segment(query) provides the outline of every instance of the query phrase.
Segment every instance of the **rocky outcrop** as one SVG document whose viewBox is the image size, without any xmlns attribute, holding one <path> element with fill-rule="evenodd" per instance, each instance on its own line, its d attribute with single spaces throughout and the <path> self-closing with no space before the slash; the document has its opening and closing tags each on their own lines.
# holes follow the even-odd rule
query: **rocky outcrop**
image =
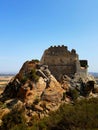
<svg viewBox="0 0 98 130">
<path fill-rule="evenodd" d="M 7 106 L 7 109 L 13 108 L 15 103 L 16 103 L 16 105 L 18 101 L 21 101 L 25 109 L 26 107 L 26 111 L 28 117 L 31 116 L 37 116 L 40 118 L 47 115 L 50 111 L 56 110 L 61 104 L 62 103 L 63 93 L 67 92 L 65 91 L 67 90 L 63 89 L 61 85 L 55 78 L 51 73 L 48 68 L 48 66 L 38 64 L 40 63 L 33 60 L 34 61 L 26 62 L 25 62 L 18 74 L 12 79 L 6 87 L 2 95 L 0 100 L 4 102 Z M 12 99 L 15 99 L 15 100 L 13 100 L 14 103 L 13 103 L 12 104 Z M 17 99 L 17 102 L 15 102 L 14 102 L 16 99 Z M 29 111 L 29 115 L 28 113 Z M 10 103 L 7 103 L 8 102 Z"/>
<path fill-rule="evenodd" d="M 81 74 L 77 73 L 76 73 L 70 77 L 64 73 L 58 75 L 59 79 L 59 81 L 58 81 L 49 69 L 47 65 L 42 64 L 37 60 L 31 60 L 33 61 L 28 61 L 24 63 L 18 74 L 14 77 L 13 78 L 6 87 L 4 91 L 0 96 L 0 101 L 3 102 L 6 107 L 4 108 L 3 106 L 0 110 L 0 113 L 2 113 L 2 117 L 1 118 L 12 109 L 16 108 L 23 109 L 25 110 L 25 114 L 28 123 L 33 119 L 31 118 L 35 116 L 38 118 L 43 118 L 43 117 L 48 115 L 50 111 L 54 111 L 59 108 L 60 105 L 64 103 L 72 103 L 80 96 L 87 97 L 92 93 L 98 93 L 98 85 L 97 85 L 95 80 L 94 77 L 87 75 L 82 76 Z"/>
</svg>

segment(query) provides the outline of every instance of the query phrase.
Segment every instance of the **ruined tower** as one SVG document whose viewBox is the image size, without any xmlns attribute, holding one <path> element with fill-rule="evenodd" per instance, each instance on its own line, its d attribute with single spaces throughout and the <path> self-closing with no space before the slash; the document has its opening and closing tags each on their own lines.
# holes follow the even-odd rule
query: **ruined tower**
<svg viewBox="0 0 98 130">
<path fill-rule="evenodd" d="M 72 49 L 70 52 L 67 47 L 68 46 L 61 45 L 63 46 L 52 46 L 44 51 L 44 53 L 40 61 L 41 65 L 42 64 L 48 65 L 49 69 L 54 76 L 55 76 L 58 80 L 60 76 L 65 74 L 69 76 L 71 76 L 78 72 L 79 74 L 81 71 L 81 65 L 79 60 L 78 55 L 75 50 L 76 49 Z"/>
</svg>

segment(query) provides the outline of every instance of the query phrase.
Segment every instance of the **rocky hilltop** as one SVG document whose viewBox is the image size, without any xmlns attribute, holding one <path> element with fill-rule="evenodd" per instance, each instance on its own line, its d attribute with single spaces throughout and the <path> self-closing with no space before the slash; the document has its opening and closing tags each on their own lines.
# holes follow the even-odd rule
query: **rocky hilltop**
<svg viewBox="0 0 98 130">
<path fill-rule="evenodd" d="M 19 109 L 25 108 L 25 115 L 28 124 L 32 121 L 32 117 L 38 117 L 39 119 L 45 117 L 43 116 L 47 116 L 50 111 L 54 111 L 58 109 L 61 104 L 68 103 L 74 103 L 75 100 L 79 100 L 84 97 L 95 97 L 97 96 L 98 88 L 95 80 L 93 76 L 88 75 L 87 70 L 88 65 L 87 64 L 87 60 L 80 60 L 78 59 L 78 55 L 74 49 L 73 48 L 71 52 L 66 49 L 68 48 L 64 46 L 58 47 L 55 46 L 50 48 L 46 50 L 45 51 L 40 61 L 36 60 L 28 61 L 25 62 L 17 75 L 11 79 L 11 80 L 6 87 L 4 91 L 0 96 L 0 101 L 4 103 L 6 106 L 6 108 L 1 108 L 0 111 L 1 115 L 0 117 L 2 123 L 2 117 L 6 114 L 10 112 L 12 108 L 19 107 Z"/>
</svg>

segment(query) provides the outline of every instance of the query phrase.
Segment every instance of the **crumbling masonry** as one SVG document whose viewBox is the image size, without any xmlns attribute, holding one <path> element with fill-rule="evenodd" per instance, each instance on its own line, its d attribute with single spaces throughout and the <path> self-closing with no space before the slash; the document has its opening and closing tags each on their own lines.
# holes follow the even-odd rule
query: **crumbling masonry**
<svg viewBox="0 0 98 130">
<path fill-rule="evenodd" d="M 44 51 L 44 53 L 40 61 L 41 64 L 48 65 L 49 69 L 51 72 L 56 78 L 56 79 L 60 80 L 59 79 L 61 75 L 65 75 L 65 74 L 71 77 L 72 76 L 77 73 L 79 74 L 86 75 L 87 73 L 87 67 L 88 65 L 87 60 L 79 60 L 78 54 L 77 54 L 75 49 L 73 49 L 70 51 L 66 48 L 68 47 L 63 45 L 61 46 L 52 46 Z"/>
</svg>

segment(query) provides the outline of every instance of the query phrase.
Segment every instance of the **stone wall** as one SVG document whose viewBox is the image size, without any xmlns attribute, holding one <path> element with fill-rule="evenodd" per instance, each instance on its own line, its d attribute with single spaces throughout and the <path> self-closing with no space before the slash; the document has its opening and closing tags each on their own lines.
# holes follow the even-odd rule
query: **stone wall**
<svg viewBox="0 0 98 130">
<path fill-rule="evenodd" d="M 77 63 L 79 63 L 78 60 L 79 62 L 78 58 L 78 54 L 76 54 L 76 52 L 73 48 L 70 52 L 67 48 L 67 46 L 56 46 L 52 47 L 51 45 L 51 47 L 44 51 L 44 53 L 40 61 L 41 64 L 45 64 L 48 65 L 49 68 L 52 74 L 58 79 L 59 79 L 60 75 L 63 74 L 68 74 L 66 75 L 70 76 L 76 73 L 77 69 Z"/>
<path fill-rule="evenodd" d="M 79 60 L 79 64 L 80 63 L 79 65 L 78 63 L 79 67 L 77 67 L 77 73 L 81 75 L 83 77 L 87 76 L 88 61 L 86 60 Z"/>
</svg>

